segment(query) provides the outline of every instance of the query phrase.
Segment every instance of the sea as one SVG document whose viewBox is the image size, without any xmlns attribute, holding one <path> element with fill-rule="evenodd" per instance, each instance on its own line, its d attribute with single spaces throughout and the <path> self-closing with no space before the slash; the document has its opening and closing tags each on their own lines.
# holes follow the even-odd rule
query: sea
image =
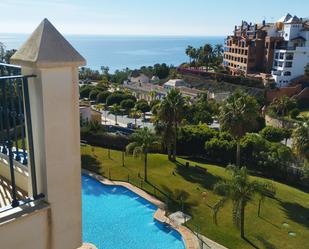
<svg viewBox="0 0 309 249">
<path fill-rule="evenodd" d="M 111 72 L 128 68 L 133 69 L 137 69 L 143 66 L 151 66 L 157 63 L 164 63 L 176 66 L 189 60 L 185 53 L 185 50 L 189 44 L 194 47 L 200 47 L 207 43 L 214 45 L 217 44 L 223 44 L 224 40 L 224 37 L 216 37 L 212 36 L 207 37 L 173 36 L 132 36 L 98 35 L 65 35 L 65 37 L 84 57 L 87 61 L 87 67 L 98 70 L 103 66 L 108 66 Z M 0 42 L 4 43 L 7 49 L 17 49 L 26 41 L 30 34 L 0 34 Z"/>
</svg>

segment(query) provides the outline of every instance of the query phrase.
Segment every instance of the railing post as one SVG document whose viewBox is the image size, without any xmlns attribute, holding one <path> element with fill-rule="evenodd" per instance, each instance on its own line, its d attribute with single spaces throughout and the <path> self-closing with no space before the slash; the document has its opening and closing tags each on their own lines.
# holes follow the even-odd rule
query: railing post
<svg viewBox="0 0 309 249">
<path fill-rule="evenodd" d="M 81 180 L 79 102 L 78 67 L 85 65 L 85 60 L 54 27 L 48 20 L 44 19 L 24 45 L 11 58 L 11 62 L 21 66 L 23 75 L 37 75 L 24 82 L 24 106 L 26 110 L 26 125 L 27 135 L 30 139 L 28 143 L 29 174 L 32 180 L 29 184 L 29 190 L 33 195 L 44 194 L 46 202 L 50 205 L 51 210 L 49 218 L 51 222 L 49 244 L 58 249 L 79 248 L 82 242 L 81 197 Z"/>
<path fill-rule="evenodd" d="M 28 155 L 31 167 L 30 168 L 31 173 L 32 191 L 33 197 L 36 199 L 38 196 L 37 184 L 36 171 L 36 167 L 34 157 L 34 149 L 33 140 L 32 123 L 31 116 L 30 103 L 29 96 L 28 79 L 25 77 L 23 80 L 23 93 L 24 103 L 25 109 L 26 123 L 28 137 Z"/>
</svg>

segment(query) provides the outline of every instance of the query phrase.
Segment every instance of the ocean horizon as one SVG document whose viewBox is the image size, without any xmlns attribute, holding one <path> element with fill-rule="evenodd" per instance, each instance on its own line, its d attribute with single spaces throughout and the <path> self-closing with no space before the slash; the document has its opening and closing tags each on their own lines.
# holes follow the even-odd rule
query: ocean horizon
<svg viewBox="0 0 309 249">
<path fill-rule="evenodd" d="M 151 66 L 157 63 L 164 63 L 176 66 L 189 60 L 185 53 L 185 50 L 188 45 L 195 47 L 199 47 L 207 43 L 214 45 L 217 44 L 223 44 L 224 40 L 224 36 L 169 36 L 113 35 L 64 35 L 65 37 L 81 55 L 83 55 L 87 61 L 87 67 L 98 70 L 103 66 L 107 66 L 110 68 L 110 72 L 127 68 L 133 69 L 137 69 L 143 66 Z M 7 49 L 17 49 L 26 41 L 30 34 L 14 34 L 0 33 L 0 42 L 4 43 Z"/>
</svg>

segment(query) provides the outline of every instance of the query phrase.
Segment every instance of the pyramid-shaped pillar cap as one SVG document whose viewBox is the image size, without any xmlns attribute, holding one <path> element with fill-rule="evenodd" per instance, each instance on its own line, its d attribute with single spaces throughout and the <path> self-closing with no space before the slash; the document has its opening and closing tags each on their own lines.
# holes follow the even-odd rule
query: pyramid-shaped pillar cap
<svg viewBox="0 0 309 249">
<path fill-rule="evenodd" d="M 30 37 L 21 47 L 11 58 L 11 62 L 18 65 L 29 67 L 45 68 L 58 67 L 75 67 L 82 66 L 86 65 L 86 61 L 48 20 L 49 19 L 44 19 L 36 29 L 31 35 Z"/>
</svg>

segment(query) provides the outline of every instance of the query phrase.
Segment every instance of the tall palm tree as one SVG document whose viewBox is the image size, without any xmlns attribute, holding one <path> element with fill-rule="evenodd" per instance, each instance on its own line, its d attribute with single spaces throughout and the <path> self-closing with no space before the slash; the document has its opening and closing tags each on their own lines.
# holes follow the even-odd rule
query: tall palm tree
<svg viewBox="0 0 309 249">
<path fill-rule="evenodd" d="M 223 45 L 221 44 L 216 44 L 214 48 L 214 55 L 216 58 L 216 63 L 219 65 L 222 61 L 224 49 L 223 51 Z"/>
<path fill-rule="evenodd" d="M 130 152 L 130 148 L 134 147 L 133 154 L 134 155 L 144 154 L 144 179 L 146 183 L 148 181 L 147 174 L 148 159 L 148 155 L 150 148 L 151 148 L 157 144 L 158 144 L 158 140 L 154 133 L 150 131 L 147 127 L 142 128 L 144 129 L 140 129 L 136 131 L 136 132 L 132 134 L 131 138 L 133 142 L 127 146 L 126 150 L 128 151 L 126 152 Z"/>
<path fill-rule="evenodd" d="M 115 125 L 118 125 L 117 118 L 119 114 L 120 116 L 121 112 L 121 107 L 119 105 L 115 104 L 113 105 L 109 108 L 109 114 L 113 114 L 115 117 Z"/>
<path fill-rule="evenodd" d="M 239 168 L 240 165 L 240 141 L 243 136 L 248 132 L 254 130 L 257 125 L 257 118 L 259 114 L 259 109 L 258 104 L 255 98 L 248 95 L 241 91 L 237 91 L 227 99 L 220 108 L 219 119 L 220 125 L 222 130 L 229 132 L 235 138 L 237 146 L 236 159 L 236 163 Z"/>
<path fill-rule="evenodd" d="M 304 121 L 296 125 L 298 126 L 294 129 L 292 136 L 293 140 L 293 144 L 292 145 L 294 150 L 298 156 L 306 162 L 307 161 L 309 161 L 309 116 L 305 116 L 307 117 L 304 117 Z"/>
<path fill-rule="evenodd" d="M 193 47 L 189 45 L 186 49 L 185 54 L 186 52 L 186 54 L 189 58 L 190 65 L 191 65 L 192 57 L 192 53 L 191 52 L 193 48 Z"/>
<path fill-rule="evenodd" d="M 216 217 L 219 210 L 225 205 L 228 200 L 231 200 L 233 204 L 232 215 L 233 219 L 233 223 L 240 229 L 240 234 L 241 238 L 245 238 L 244 230 L 245 220 L 245 209 L 248 203 L 249 202 L 254 200 L 254 195 L 274 197 L 275 193 L 275 189 L 271 183 L 261 183 L 257 181 L 249 181 L 249 176 L 246 167 L 239 168 L 234 166 L 228 166 L 227 170 L 230 172 L 231 176 L 230 180 L 222 181 L 218 182 L 214 187 L 214 191 L 219 194 L 224 196 L 216 205 L 215 203 L 214 219 L 216 222 Z"/>
<path fill-rule="evenodd" d="M 158 119 L 161 126 L 163 133 L 163 137 L 164 141 L 167 146 L 168 150 L 168 155 L 170 160 L 174 161 L 176 160 L 177 148 L 176 150 L 178 128 L 183 118 L 184 113 L 185 101 L 181 93 L 176 89 L 171 89 L 161 103 L 160 107 L 158 111 Z"/>
<path fill-rule="evenodd" d="M 208 72 L 209 63 L 210 63 L 213 56 L 213 49 L 211 44 L 205 44 L 202 50 L 203 52 L 204 57 L 203 59 L 205 63 L 206 69 Z"/>
</svg>

